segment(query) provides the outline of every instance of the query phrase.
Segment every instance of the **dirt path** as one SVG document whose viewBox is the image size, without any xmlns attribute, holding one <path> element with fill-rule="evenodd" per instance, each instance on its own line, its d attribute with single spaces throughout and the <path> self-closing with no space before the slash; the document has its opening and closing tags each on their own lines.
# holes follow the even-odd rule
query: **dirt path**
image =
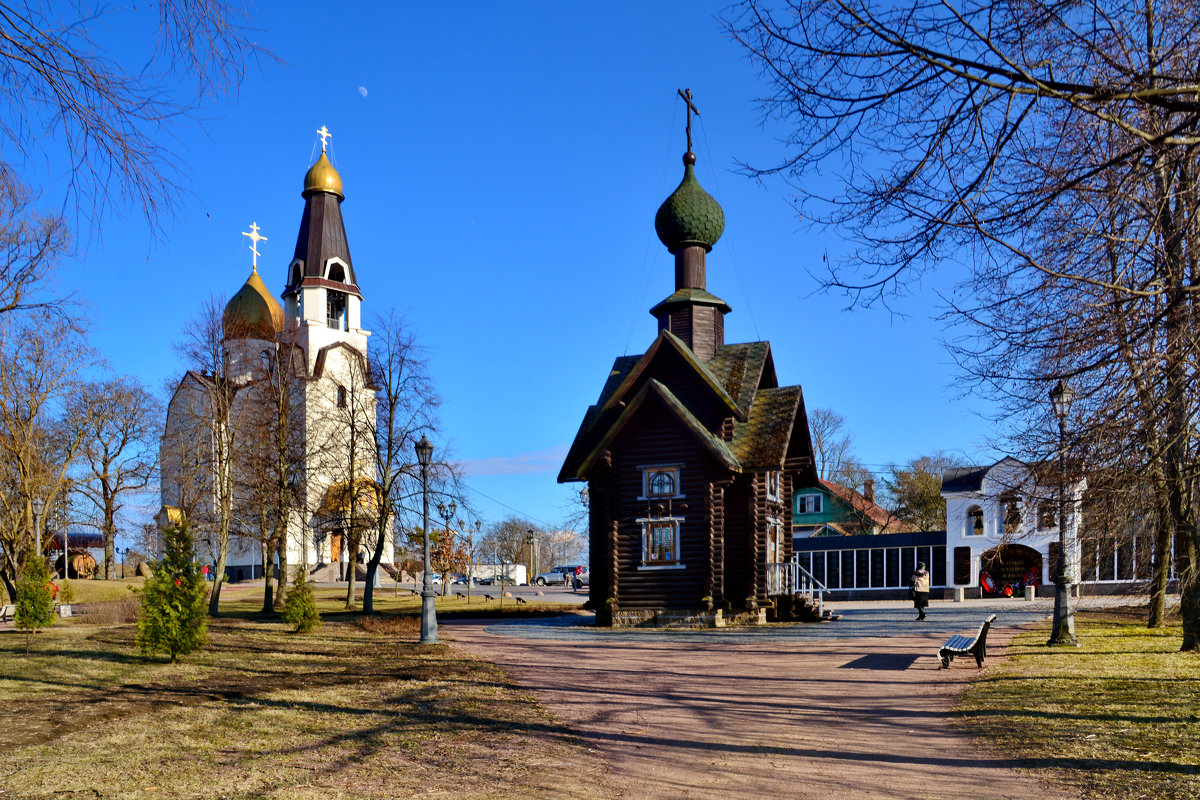
<svg viewBox="0 0 1200 800">
<path fill-rule="evenodd" d="M 587 740 L 609 766 L 613 798 L 1044 798 L 1064 798 L 952 727 L 946 717 L 954 698 L 976 669 L 958 661 L 950 671 L 940 671 L 934 653 L 945 637 L 940 630 L 920 631 L 882 638 L 722 637 L 720 633 L 674 637 L 670 634 L 601 636 L 595 633 L 522 625 L 457 622 L 442 629 L 455 644 L 502 667 Z M 1000 628 L 989 641 L 990 658 L 998 657 L 1014 629 Z"/>
</svg>

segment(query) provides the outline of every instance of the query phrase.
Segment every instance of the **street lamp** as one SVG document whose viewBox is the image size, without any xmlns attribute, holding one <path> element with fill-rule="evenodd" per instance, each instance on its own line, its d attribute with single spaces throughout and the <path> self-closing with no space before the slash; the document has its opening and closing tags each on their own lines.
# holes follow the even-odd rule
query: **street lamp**
<svg viewBox="0 0 1200 800">
<path fill-rule="evenodd" d="M 424 434 L 421 440 L 414 446 L 421 469 L 423 508 L 423 565 L 422 606 L 420 644 L 438 643 L 436 610 L 434 596 L 430 579 L 429 501 L 428 492 L 428 469 L 434 448 Z"/>
<path fill-rule="evenodd" d="M 448 506 L 444 503 L 439 503 L 438 507 L 439 515 L 444 519 L 445 527 L 442 542 L 441 542 L 443 557 L 443 565 L 449 560 L 448 555 L 452 553 L 450 538 L 450 529 L 449 522 L 457 512 L 457 505 L 452 499 Z M 443 569 L 442 582 L 442 594 L 445 595 L 448 587 L 447 580 L 447 576 Z"/>
<path fill-rule="evenodd" d="M 475 578 L 474 573 L 476 553 L 475 546 L 475 539 L 481 527 L 481 522 L 477 520 L 473 526 L 465 525 L 462 519 L 458 519 L 457 524 L 459 529 L 466 538 L 467 544 L 467 553 L 468 561 L 466 579 L 466 595 L 468 603 L 470 603 L 471 595 L 471 588 Z"/>
<path fill-rule="evenodd" d="M 1059 547 L 1052 635 L 1047 645 L 1079 646 L 1074 621 L 1074 589 L 1068 569 L 1068 546 L 1066 532 L 1066 484 L 1065 451 L 1066 423 L 1074 397 L 1074 391 L 1061 379 L 1049 393 L 1053 411 L 1058 420 L 1059 432 L 1058 477 L 1058 521 Z"/>
<path fill-rule="evenodd" d="M 532 581 L 538 573 L 537 566 L 537 560 L 535 552 L 536 538 L 534 531 L 531 528 L 526 531 L 526 542 L 529 548 L 530 560 L 530 580 Z"/>
<path fill-rule="evenodd" d="M 31 501 L 31 505 L 34 516 L 34 523 L 36 541 L 35 550 L 35 555 L 40 555 L 42 551 L 41 538 L 42 540 L 42 516 L 45 509 L 45 502 L 41 497 L 36 497 Z"/>
</svg>

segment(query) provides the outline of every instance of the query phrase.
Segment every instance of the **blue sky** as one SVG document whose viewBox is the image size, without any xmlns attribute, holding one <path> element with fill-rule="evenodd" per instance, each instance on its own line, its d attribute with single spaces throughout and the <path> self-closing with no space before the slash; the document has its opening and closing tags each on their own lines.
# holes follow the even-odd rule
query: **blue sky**
<svg viewBox="0 0 1200 800">
<path fill-rule="evenodd" d="M 158 387 L 182 368 L 171 346 L 206 295 L 236 292 L 250 272 L 245 230 L 255 220 L 268 241 L 260 244 L 260 270 L 269 287 L 281 292 L 300 220 L 302 177 L 320 149 L 315 130 L 325 124 L 333 134 L 330 154 L 345 183 L 343 211 L 367 314 L 395 307 L 425 343 L 442 397 L 444 438 L 434 443 L 466 463 L 474 504 L 485 525 L 513 512 L 548 526 L 558 524 L 577 486 L 557 486 L 555 476 L 585 409 L 595 400 L 615 356 L 643 351 L 656 334 L 649 308 L 673 291 L 672 259 L 654 235 L 653 214 L 682 176 L 684 114 L 676 89 L 690 86 L 702 115 L 695 124 L 698 179 L 726 210 L 727 231 L 708 258 L 708 287 L 734 307 L 726 322 L 727 342 L 770 339 L 781 383 L 802 385 L 808 407 L 830 407 L 845 416 L 862 460 L 875 470 L 938 448 L 983 461 L 987 404 L 954 390 L 954 370 L 941 344 L 934 282 L 888 311 L 845 312 L 845 297 L 816 293 L 823 255 L 845 257 L 849 248 L 834 231 L 813 230 L 796 217 L 783 184 L 759 184 L 735 173 L 736 159 L 767 165 L 781 156 L 784 130 L 762 125 L 754 100 L 765 90 L 751 65 L 714 20 L 723 3 L 669 2 L 372 3 L 267 3 L 256 12 L 259 42 L 278 57 L 253 67 L 235 98 L 203 109 L 203 124 L 178 127 L 172 145 L 188 182 L 177 216 L 155 237 L 135 210 L 104 219 L 60 280 L 92 305 L 95 344 L 115 369 Z M 114 29 L 115 56 L 144 52 L 148 44 Z"/>
</svg>

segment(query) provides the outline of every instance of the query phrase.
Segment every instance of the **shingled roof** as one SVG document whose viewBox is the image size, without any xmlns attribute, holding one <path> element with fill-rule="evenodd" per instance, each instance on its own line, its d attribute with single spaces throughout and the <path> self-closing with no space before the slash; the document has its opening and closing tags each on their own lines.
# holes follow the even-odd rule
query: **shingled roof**
<svg viewBox="0 0 1200 800">
<path fill-rule="evenodd" d="M 895 533 L 910 532 L 913 528 L 854 489 L 821 478 L 820 484 L 825 488 L 845 502 L 859 515 L 869 520 L 880 528 L 879 533 Z"/>
<path fill-rule="evenodd" d="M 558 477 L 559 482 L 583 480 L 597 452 L 613 438 L 631 414 L 635 401 L 639 404 L 644 401 L 647 388 L 653 385 L 655 393 L 681 422 L 698 436 L 713 455 L 734 471 L 780 468 L 784 460 L 802 401 L 800 386 L 778 388 L 768 342 L 723 345 L 708 363 L 696 359 L 684 342 L 665 329 L 644 355 L 617 357 L 596 403 L 587 410 Z M 667 387 L 651 376 L 632 397 L 629 393 L 662 347 L 670 347 L 678 351 L 721 401 L 731 408 L 735 423 L 733 441 L 726 443 L 717 432 L 707 430 L 688 406 Z"/>
</svg>

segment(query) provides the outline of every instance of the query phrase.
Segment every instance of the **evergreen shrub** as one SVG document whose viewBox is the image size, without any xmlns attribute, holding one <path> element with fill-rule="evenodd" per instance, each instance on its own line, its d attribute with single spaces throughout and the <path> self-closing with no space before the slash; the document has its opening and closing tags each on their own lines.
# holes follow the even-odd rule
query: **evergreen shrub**
<svg viewBox="0 0 1200 800">
<path fill-rule="evenodd" d="M 145 656 L 164 651 L 174 663 L 180 657 L 203 648 L 207 638 L 207 599 L 208 588 L 193 554 L 193 538 L 187 525 L 172 525 L 163 530 L 163 559 L 156 563 L 138 594 L 141 606 L 138 622 L 138 645 Z"/>
<path fill-rule="evenodd" d="M 16 582 L 16 600 L 14 618 L 16 629 L 26 631 L 26 653 L 28 653 L 31 634 L 38 630 L 49 627 L 55 623 L 55 588 L 52 583 L 46 559 L 39 555 L 32 555 L 27 558 L 26 563 Z"/>
<path fill-rule="evenodd" d="M 312 586 L 304 569 L 300 569 L 297 573 L 286 597 L 282 616 L 285 622 L 294 626 L 295 633 L 306 633 L 316 629 L 321 623 L 320 615 L 316 603 Z"/>
</svg>

